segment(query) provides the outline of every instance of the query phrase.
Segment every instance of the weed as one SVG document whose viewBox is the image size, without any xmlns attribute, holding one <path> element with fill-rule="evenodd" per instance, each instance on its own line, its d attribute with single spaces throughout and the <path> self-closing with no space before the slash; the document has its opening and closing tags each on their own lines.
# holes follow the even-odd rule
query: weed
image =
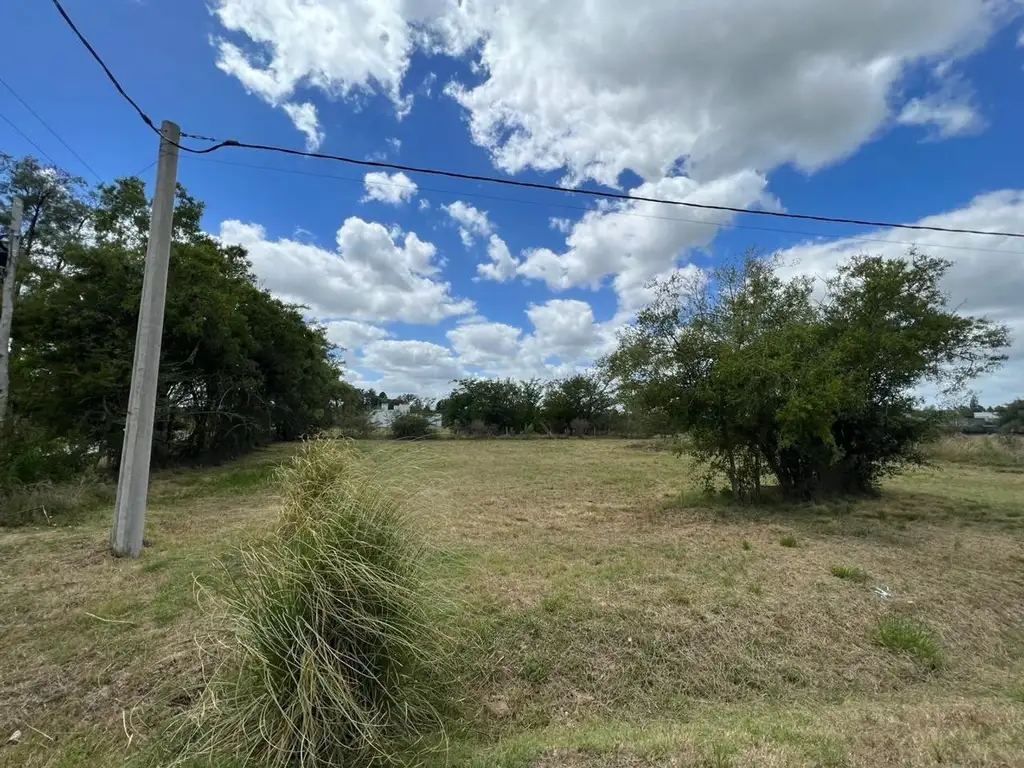
<svg viewBox="0 0 1024 768">
<path fill-rule="evenodd" d="M 741 543 L 741 548 L 745 551 L 752 551 L 753 547 L 750 541 L 744 539 Z"/>
<path fill-rule="evenodd" d="M 907 654 L 929 669 L 936 670 L 943 666 L 944 660 L 938 640 L 932 631 L 917 621 L 907 616 L 895 615 L 888 615 L 879 620 L 874 628 L 873 639 L 875 643 L 894 652 Z"/>
<path fill-rule="evenodd" d="M 784 547 L 790 548 L 794 548 L 798 546 L 798 542 L 797 537 L 791 534 L 782 536 L 779 540 L 779 544 Z"/>
<path fill-rule="evenodd" d="M 858 567 L 842 565 L 836 565 L 831 567 L 830 572 L 835 577 L 846 580 L 852 581 L 856 583 L 865 583 L 869 577 L 868 573 L 864 570 Z"/>
</svg>

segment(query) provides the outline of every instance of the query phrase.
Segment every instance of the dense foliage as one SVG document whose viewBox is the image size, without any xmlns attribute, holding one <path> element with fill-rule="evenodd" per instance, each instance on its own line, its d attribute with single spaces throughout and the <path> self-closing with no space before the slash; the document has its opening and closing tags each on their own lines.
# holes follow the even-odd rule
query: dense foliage
<svg viewBox="0 0 1024 768">
<path fill-rule="evenodd" d="M 429 437 L 433 431 L 428 417 L 421 413 L 409 412 L 394 417 L 390 424 L 391 436 L 397 439 L 419 439 Z"/>
<path fill-rule="evenodd" d="M 21 288 L 15 311 L 12 339 L 12 411 L 19 423 L 30 423 L 34 431 L 59 441 L 72 454 L 85 450 L 114 467 L 119 461 L 129 390 L 149 218 L 149 205 L 141 179 L 125 178 L 87 193 L 81 180 L 25 160 L 2 157 L 0 164 L 0 208 L 7 209 L 12 195 L 22 196 L 26 209 L 23 259 L 18 263 Z M 201 231 L 202 204 L 178 186 L 162 345 L 153 459 L 155 464 L 221 459 L 271 440 L 291 440 L 329 426 L 343 411 L 355 409 L 360 394 L 340 380 L 339 364 L 323 331 L 306 323 L 298 307 L 286 305 L 259 288 L 242 249 L 221 244 Z"/>
<path fill-rule="evenodd" d="M 801 497 L 821 493 L 865 492 L 874 488 L 881 477 L 919 459 L 918 446 L 934 425 L 915 411 L 914 389 L 926 381 L 953 390 L 1005 359 L 997 352 L 1008 344 L 1008 330 L 983 319 L 959 315 L 949 307 L 939 285 L 949 263 L 912 251 L 905 260 L 860 256 L 841 265 L 817 298 L 812 278 L 782 279 L 773 261 L 748 257 L 742 264 L 717 270 L 710 280 L 683 282 L 679 278 L 660 284 L 657 300 L 639 314 L 637 324 L 625 333 L 607 363 L 607 372 L 618 381 L 622 398 L 640 409 L 661 415 L 675 431 L 689 433 L 697 453 L 713 471 L 724 471 L 737 498 L 759 498 L 762 475 L 773 477 L 786 497 Z"/>
<path fill-rule="evenodd" d="M 998 423 L 999 430 L 1005 433 L 1024 433 L 1024 399 L 1018 399 L 1006 404 L 998 409 Z"/>
<path fill-rule="evenodd" d="M 607 384 L 594 375 L 579 374 L 551 383 L 546 389 L 542 405 L 542 415 L 545 424 L 550 431 L 557 434 L 571 434 L 581 436 L 591 432 L 607 430 L 613 418 L 613 399 L 608 390 Z"/>
<path fill-rule="evenodd" d="M 605 383 L 597 375 L 578 374 L 567 378 L 542 384 L 539 380 L 516 381 L 512 379 L 496 380 L 467 379 L 458 381 L 454 390 L 437 403 L 437 411 L 442 415 L 442 424 L 454 432 L 476 436 L 499 435 L 516 435 L 540 433 L 582 435 L 607 431 L 619 415 L 614 408 L 614 400 Z"/>
<path fill-rule="evenodd" d="M 454 390 L 437 404 L 437 410 L 442 415 L 442 424 L 455 432 L 482 436 L 488 434 L 517 434 L 540 429 L 540 410 L 543 387 L 538 381 L 467 379 L 456 382 Z"/>
</svg>

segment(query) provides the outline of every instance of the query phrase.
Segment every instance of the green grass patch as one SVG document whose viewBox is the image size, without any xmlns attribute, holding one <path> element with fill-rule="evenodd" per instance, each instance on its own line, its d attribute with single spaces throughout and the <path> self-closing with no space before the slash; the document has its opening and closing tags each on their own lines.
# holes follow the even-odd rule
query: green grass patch
<svg viewBox="0 0 1024 768">
<path fill-rule="evenodd" d="M 830 568 L 830 573 L 837 578 L 862 584 L 868 581 L 869 577 L 868 573 L 859 567 L 843 565 L 835 565 Z"/>
<path fill-rule="evenodd" d="M 899 615 L 887 615 L 876 623 L 873 633 L 873 640 L 876 644 L 894 652 L 907 654 L 928 669 L 937 670 L 944 666 L 945 660 L 938 639 L 930 629 L 913 618 Z"/>
<path fill-rule="evenodd" d="M 796 536 L 791 534 L 780 537 L 779 542 L 780 546 L 788 548 L 796 548 L 798 545 L 798 540 Z"/>
</svg>

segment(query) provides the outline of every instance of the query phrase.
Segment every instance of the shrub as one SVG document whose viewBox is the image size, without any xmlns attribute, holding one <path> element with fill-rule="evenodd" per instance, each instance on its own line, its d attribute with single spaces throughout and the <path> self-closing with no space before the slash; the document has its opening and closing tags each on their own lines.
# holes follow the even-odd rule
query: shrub
<svg viewBox="0 0 1024 768">
<path fill-rule="evenodd" d="M 865 583 L 869 577 L 866 571 L 857 567 L 841 565 L 837 565 L 830 568 L 830 573 L 834 576 L 841 579 L 852 581 L 856 583 Z"/>
<path fill-rule="evenodd" d="M 415 439 L 429 437 L 433 432 L 429 419 L 425 415 L 417 413 L 407 413 L 395 417 L 391 424 L 391 435 L 397 439 Z"/>
<path fill-rule="evenodd" d="M 794 548 L 798 546 L 798 542 L 795 536 L 790 534 L 782 536 L 779 540 L 779 544 L 784 547 L 790 548 Z"/>
<path fill-rule="evenodd" d="M 876 625 L 873 636 L 875 643 L 892 651 L 907 654 L 928 668 L 934 670 L 939 669 L 944 662 L 939 642 L 931 630 L 908 616 L 891 615 L 882 618 Z"/>
<path fill-rule="evenodd" d="M 569 428 L 572 435 L 579 437 L 585 436 L 591 429 L 591 424 L 587 419 L 581 418 L 575 418 L 571 420 Z"/>
<path fill-rule="evenodd" d="M 337 419 L 332 433 L 340 437 L 351 438 L 365 438 L 371 436 L 375 430 L 375 428 L 368 412 L 358 412 Z"/>
<path fill-rule="evenodd" d="M 265 766 L 317 768 L 387 764 L 414 757 L 443 732 L 451 665 L 439 621 L 438 601 L 425 572 L 426 553 L 407 516 L 408 499 L 380 484 L 385 472 L 372 472 L 347 441 L 324 440 L 307 443 L 282 475 L 284 503 L 278 526 L 264 541 L 242 551 L 229 572 L 223 595 L 231 654 L 191 712 L 179 723 L 186 740 L 182 757 Z"/>
<path fill-rule="evenodd" d="M 904 259 L 858 255 L 839 265 L 818 299 L 813 277 L 788 278 L 778 261 L 748 255 L 742 264 L 726 266 L 699 276 L 676 275 L 655 285 L 656 299 L 619 335 L 618 347 L 604 362 L 605 375 L 616 382 L 626 408 L 663 415 L 672 431 L 687 432 L 695 444 L 693 455 L 714 473 L 726 475 L 736 501 L 760 501 L 763 477 L 773 478 L 784 496 L 793 499 L 874 492 L 883 478 L 923 461 L 919 445 L 934 432 L 936 417 L 918 412 L 916 392 L 926 382 L 948 392 L 1001 365 L 1010 342 L 1008 327 L 957 312 L 941 287 L 951 263 L 911 250 Z"/>
</svg>

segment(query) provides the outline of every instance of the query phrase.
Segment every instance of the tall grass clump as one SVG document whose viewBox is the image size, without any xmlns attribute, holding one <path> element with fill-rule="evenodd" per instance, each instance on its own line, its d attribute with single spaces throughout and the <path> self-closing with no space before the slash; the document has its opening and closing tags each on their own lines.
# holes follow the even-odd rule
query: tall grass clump
<svg viewBox="0 0 1024 768">
<path fill-rule="evenodd" d="M 446 639 L 439 628 L 440 601 L 425 570 L 425 549 L 407 512 L 413 497 L 394 488 L 347 441 L 319 440 L 306 443 L 280 476 L 284 505 L 276 528 L 257 544 L 243 549 L 227 570 L 222 605 L 230 633 L 225 645 L 231 650 L 203 696 L 184 720 L 184 759 L 229 760 L 231 764 L 310 768 L 416 763 L 427 749 L 443 741 L 452 678 Z"/>
<path fill-rule="evenodd" d="M 1024 435 L 954 435 L 946 436 L 924 446 L 924 453 L 927 458 L 934 461 L 944 461 L 983 466 L 1024 468 Z"/>
</svg>

